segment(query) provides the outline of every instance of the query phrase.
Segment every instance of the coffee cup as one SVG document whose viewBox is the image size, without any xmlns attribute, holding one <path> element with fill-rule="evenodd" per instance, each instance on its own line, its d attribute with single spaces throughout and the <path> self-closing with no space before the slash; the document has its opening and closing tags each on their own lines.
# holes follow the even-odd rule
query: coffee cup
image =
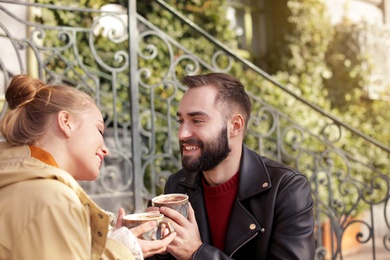
<svg viewBox="0 0 390 260">
<path fill-rule="evenodd" d="M 147 212 L 143 213 L 137 213 L 125 215 L 122 220 L 122 225 L 128 228 L 132 228 L 142 224 L 146 222 L 152 221 L 156 221 L 157 223 L 156 227 L 149 231 L 144 233 L 139 237 L 145 240 L 157 240 L 163 238 L 163 224 L 165 224 L 165 228 L 169 229 L 169 233 L 173 232 L 173 227 L 171 224 L 171 220 L 162 214 L 153 212 Z"/>
<path fill-rule="evenodd" d="M 165 194 L 157 196 L 152 199 L 152 206 L 158 207 L 162 207 L 162 206 L 171 208 L 181 213 L 184 217 L 188 218 L 188 195 L 179 193 L 174 193 L 170 194 Z"/>
</svg>

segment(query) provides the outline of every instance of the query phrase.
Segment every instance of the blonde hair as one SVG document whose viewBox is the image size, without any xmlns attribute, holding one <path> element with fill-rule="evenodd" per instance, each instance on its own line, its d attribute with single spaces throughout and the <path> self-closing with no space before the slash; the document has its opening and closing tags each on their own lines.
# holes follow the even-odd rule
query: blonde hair
<svg viewBox="0 0 390 260">
<path fill-rule="evenodd" d="M 87 94 L 73 87 L 62 85 L 47 85 L 41 81 L 30 76 L 24 75 L 17 75 L 11 81 L 6 91 L 5 97 L 8 104 L 9 110 L 0 123 L 0 132 L 7 142 L 17 145 L 21 145 L 25 144 L 29 145 L 33 144 L 45 134 L 52 120 L 53 116 L 59 112 L 64 110 L 76 117 L 89 108 L 96 102 Z"/>
</svg>

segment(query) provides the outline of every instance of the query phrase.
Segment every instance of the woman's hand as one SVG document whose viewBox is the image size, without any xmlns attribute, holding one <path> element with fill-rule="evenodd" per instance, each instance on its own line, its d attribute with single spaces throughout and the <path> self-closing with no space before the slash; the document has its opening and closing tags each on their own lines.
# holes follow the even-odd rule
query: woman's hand
<svg viewBox="0 0 390 260">
<path fill-rule="evenodd" d="M 176 236 L 176 232 L 172 232 L 167 235 L 163 238 L 159 240 L 150 241 L 141 239 L 137 239 L 143 253 L 144 257 L 145 258 L 158 254 L 165 253 L 168 245 L 169 245 Z M 137 237 L 146 232 L 156 227 L 157 223 L 154 221 L 149 221 L 151 222 L 144 223 L 136 227 L 130 229 L 131 232 Z"/>
<path fill-rule="evenodd" d="M 154 221 L 150 221 L 133 228 L 129 229 L 135 237 L 137 237 L 137 241 L 140 246 L 142 251 L 145 258 L 158 254 L 165 253 L 167 247 L 171 242 L 175 238 L 176 234 L 175 232 L 170 233 L 163 238 L 159 240 L 149 241 L 138 238 L 142 234 L 151 230 L 156 227 L 157 223 Z M 122 227 L 122 220 L 125 215 L 125 212 L 123 208 L 120 208 L 118 214 L 116 225 L 115 227 L 118 228 Z"/>
<path fill-rule="evenodd" d="M 115 228 L 119 228 L 123 226 L 122 222 L 124 215 L 125 217 L 125 212 L 123 208 L 120 208 L 118 212 L 118 215 L 117 220 L 115 226 Z"/>
</svg>

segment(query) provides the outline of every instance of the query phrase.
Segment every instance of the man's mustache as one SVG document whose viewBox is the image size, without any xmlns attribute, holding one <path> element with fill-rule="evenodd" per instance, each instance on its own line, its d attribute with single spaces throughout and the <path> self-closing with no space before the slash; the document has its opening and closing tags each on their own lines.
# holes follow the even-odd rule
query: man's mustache
<svg viewBox="0 0 390 260">
<path fill-rule="evenodd" d="M 190 145 L 202 147 L 203 146 L 203 142 L 199 140 L 195 139 L 189 139 L 187 140 L 180 140 L 179 142 L 180 146 L 186 145 Z"/>
</svg>

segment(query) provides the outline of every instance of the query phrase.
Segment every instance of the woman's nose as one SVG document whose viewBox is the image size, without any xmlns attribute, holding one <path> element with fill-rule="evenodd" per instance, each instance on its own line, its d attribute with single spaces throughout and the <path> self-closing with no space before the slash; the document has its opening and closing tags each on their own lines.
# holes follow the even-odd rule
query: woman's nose
<svg viewBox="0 0 390 260">
<path fill-rule="evenodd" d="M 102 149 L 102 151 L 104 156 L 108 156 L 109 154 L 109 149 L 104 145 L 106 144 L 103 144 Z"/>
</svg>

